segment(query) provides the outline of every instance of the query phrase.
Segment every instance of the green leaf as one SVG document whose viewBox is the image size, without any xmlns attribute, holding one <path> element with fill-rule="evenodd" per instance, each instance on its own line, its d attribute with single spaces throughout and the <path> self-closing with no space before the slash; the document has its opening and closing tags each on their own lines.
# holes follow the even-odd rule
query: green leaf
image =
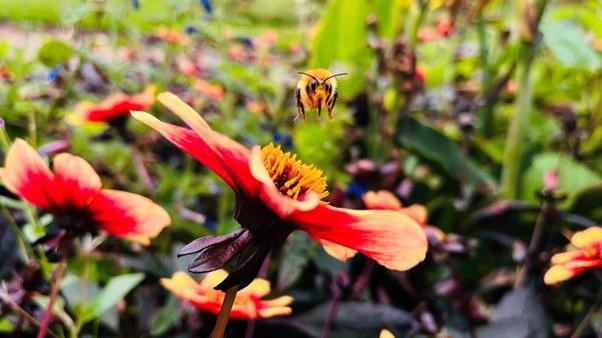
<svg viewBox="0 0 602 338">
<path fill-rule="evenodd" d="M 106 286 L 88 303 L 83 307 L 82 317 L 78 319 L 82 322 L 86 322 L 99 317 L 122 299 L 145 278 L 143 273 L 137 273 L 133 274 L 127 274 L 111 278 Z"/>
<path fill-rule="evenodd" d="M 156 312 L 151 319 L 150 332 L 152 336 L 163 336 L 177 321 L 179 317 L 174 314 L 178 313 L 179 302 L 177 298 L 170 295 L 165 305 Z"/>
<path fill-rule="evenodd" d="M 52 314 L 57 318 L 66 326 L 69 328 L 74 328 L 74 322 L 72 318 L 67 314 L 64 308 L 65 303 L 63 299 L 59 297 L 57 297 L 53 305 Z M 42 309 L 47 309 L 49 301 L 49 297 L 45 296 L 37 295 L 33 297 L 34 302 Z"/>
<path fill-rule="evenodd" d="M 310 64 L 312 68 L 327 68 L 337 71 L 347 71 L 350 75 L 339 81 L 340 95 L 347 97 L 352 97 L 362 88 L 365 81 L 364 71 L 370 63 L 372 53 L 367 46 L 367 29 L 365 23 L 370 11 L 369 0 L 332 0 L 328 5 L 318 26 L 315 36 L 311 43 L 311 49 L 312 55 Z M 357 66 L 355 69 L 331 69 L 338 63 Z M 348 23 L 356 23 L 351 25 Z"/>
<path fill-rule="evenodd" d="M 556 170 L 559 174 L 558 186 L 560 190 L 567 194 L 567 199 L 561 206 L 571 206 L 575 198 L 581 191 L 600 183 L 601 179 L 599 175 L 594 172 L 584 165 L 575 161 L 567 155 L 556 153 L 543 153 L 535 156 L 529 168 L 525 173 L 522 179 L 522 198 L 528 201 L 537 201 L 536 195 L 543 187 L 543 177 L 548 172 Z"/>
<path fill-rule="evenodd" d="M 459 146 L 433 128 L 413 118 L 409 117 L 405 122 L 405 124 L 398 132 L 397 138 L 401 145 L 416 152 L 420 155 L 439 164 L 449 175 L 458 179 L 462 179 L 462 173 L 466 171 L 466 180 L 473 184 L 490 184 L 494 181 L 490 174 L 482 169 L 474 162 L 462 156 Z"/>
<path fill-rule="evenodd" d="M 544 43 L 551 51 L 559 62 L 566 67 L 594 70 L 598 69 L 601 64 L 600 57 L 592 49 L 586 41 L 584 34 L 581 29 L 569 21 L 553 21 L 542 24 L 542 29 L 544 36 Z"/>
<path fill-rule="evenodd" d="M 14 330 L 14 326 L 8 316 L 1 318 L 0 320 L 0 332 L 5 333 L 9 333 L 13 331 Z"/>
<path fill-rule="evenodd" d="M 295 232 L 285 244 L 283 250 L 280 266 L 278 273 L 278 289 L 283 290 L 289 287 L 297 281 L 310 259 L 315 253 L 311 238 L 303 232 Z"/>
<path fill-rule="evenodd" d="M 52 68 L 57 66 L 68 61 L 73 54 L 73 49 L 64 42 L 60 40 L 49 40 L 43 44 L 40 48 L 38 52 L 38 56 L 41 62 L 47 66 Z"/>
</svg>

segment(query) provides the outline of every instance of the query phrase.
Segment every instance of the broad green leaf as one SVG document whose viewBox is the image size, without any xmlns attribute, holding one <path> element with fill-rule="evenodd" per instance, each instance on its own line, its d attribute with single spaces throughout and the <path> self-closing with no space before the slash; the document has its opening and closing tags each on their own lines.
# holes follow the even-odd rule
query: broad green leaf
<svg viewBox="0 0 602 338">
<path fill-rule="evenodd" d="M 1 318 L 0 321 L 0 332 L 11 332 L 14 330 L 14 326 L 8 316 Z"/>
<path fill-rule="evenodd" d="M 177 314 L 178 312 L 179 302 L 177 298 L 170 295 L 165 305 L 158 310 L 153 316 L 151 320 L 150 328 L 150 332 L 152 336 L 162 336 L 177 322 L 178 318 Z"/>
<path fill-rule="evenodd" d="M 530 201 L 537 201 L 536 194 L 543 188 L 543 178 L 545 174 L 551 171 L 558 171 L 559 175 L 558 188 L 567 194 L 568 198 L 561 206 L 567 206 L 571 205 L 574 199 L 580 192 L 601 182 L 601 177 L 584 165 L 575 161 L 567 155 L 556 153 L 543 153 L 535 156 L 530 166 L 527 170 L 522 179 L 522 195 L 523 199 Z"/>
<path fill-rule="evenodd" d="M 312 241 L 306 233 L 299 232 L 295 232 L 289 239 L 284 246 L 281 261 L 280 268 L 278 272 L 278 289 L 283 290 L 289 287 L 297 281 L 310 259 L 315 253 Z"/>
<path fill-rule="evenodd" d="M 433 128 L 413 118 L 409 117 L 405 122 L 404 126 L 398 131 L 397 138 L 401 145 L 416 152 L 423 157 L 435 162 L 448 172 L 449 175 L 457 179 L 461 179 L 464 172 L 466 176 L 466 180 L 473 184 L 490 184 L 494 181 L 489 173 L 482 169 L 474 162 L 462 156 L 459 146 Z"/>
<path fill-rule="evenodd" d="M 542 29 L 544 36 L 544 41 L 546 45 L 561 64 L 567 67 L 594 70 L 598 69 L 601 64 L 601 60 L 597 53 L 593 51 L 586 41 L 583 31 L 574 24 L 569 21 L 553 21 L 542 24 Z"/>
<path fill-rule="evenodd" d="M 42 63 L 49 67 L 55 67 L 60 64 L 67 62 L 73 54 L 73 49 L 68 45 L 64 42 L 60 40 L 49 40 L 43 44 L 40 48 L 38 52 L 38 57 Z"/>
<path fill-rule="evenodd" d="M 310 64 L 312 68 L 326 68 L 336 71 L 347 71 L 350 75 L 346 77 L 342 77 L 339 82 L 341 97 L 351 97 L 361 90 L 365 81 L 363 72 L 367 67 L 371 59 L 371 52 L 367 45 L 367 36 L 366 19 L 370 12 L 369 0 L 332 0 L 328 5 L 318 26 L 311 44 L 311 59 Z M 355 65 L 352 69 L 345 68 L 345 65 Z M 338 64 L 343 64 L 343 68 L 339 68 Z"/>
<path fill-rule="evenodd" d="M 85 305 L 81 317 L 79 321 L 86 322 L 99 317 L 122 299 L 145 278 L 143 273 L 135 273 L 133 274 L 127 274 L 111 278 L 108 283 L 90 302 Z"/>
<path fill-rule="evenodd" d="M 53 305 L 52 314 L 57 318 L 66 326 L 70 328 L 74 328 L 74 322 L 72 318 L 67 314 L 64 308 L 65 303 L 63 299 L 59 297 L 57 297 Z M 49 297 L 45 296 L 37 295 L 33 297 L 34 302 L 42 309 L 48 309 Z"/>
</svg>

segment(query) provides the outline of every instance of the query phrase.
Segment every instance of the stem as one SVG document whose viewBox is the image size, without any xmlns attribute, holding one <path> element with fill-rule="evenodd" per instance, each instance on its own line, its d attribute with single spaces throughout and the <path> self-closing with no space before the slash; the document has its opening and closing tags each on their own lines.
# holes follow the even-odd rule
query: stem
<svg viewBox="0 0 602 338">
<path fill-rule="evenodd" d="M 482 74 L 481 90 L 484 96 L 490 89 L 492 80 L 492 76 L 490 66 L 488 60 L 489 53 L 488 48 L 487 35 L 485 27 L 485 21 L 481 14 L 477 22 L 477 30 L 479 38 L 479 57 L 483 75 Z M 483 106 L 481 107 L 480 118 L 481 119 L 480 130 L 481 134 L 485 137 L 491 136 L 493 123 L 493 106 L 490 101 L 483 97 Z"/>
<path fill-rule="evenodd" d="M 37 338 L 42 338 L 46 337 L 49 325 L 52 318 L 52 313 L 53 307 L 57 297 L 61 280 L 66 267 L 65 261 L 59 262 L 56 270 L 54 276 L 52 284 L 51 292 L 48 305 L 38 331 Z"/>
<path fill-rule="evenodd" d="M 31 315 L 15 302 L 11 300 L 9 295 L 2 291 L 0 294 L 0 301 L 3 302 L 20 316 L 32 325 L 40 328 L 40 323 Z M 54 331 L 49 330 L 48 335 L 54 338 L 58 338 L 58 335 L 53 332 Z"/>
<path fill-rule="evenodd" d="M 541 239 L 546 221 L 548 213 L 552 207 L 548 201 L 545 201 L 542 206 L 541 210 L 537 218 L 532 235 L 531 239 L 525 259 L 517 274 L 514 285 L 514 290 L 519 289 L 523 286 L 527 276 L 532 264 L 532 260 L 537 252 Z"/>
<path fill-rule="evenodd" d="M 332 321 L 335 319 L 336 315 L 340 302 L 340 297 L 336 294 L 335 294 L 331 302 L 324 324 L 322 332 L 320 336 L 322 338 L 327 338 L 329 337 L 332 324 Z"/>
<path fill-rule="evenodd" d="M 538 41 L 539 37 L 534 37 L 534 41 L 523 40 L 520 46 L 517 64 L 518 82 L 517 96 L 515 104 L 515 110 L 507 133 L 506 146 L 504 154 L 501 183 L 501 191 L 505 198 L 510 199 L 516 199 L 518 196 L 518 186 L 520 177 L 522 153 L 522 147 L 525 142 L 526 131 L 529 123 L 532 103 L 532 91 L 531 70 L 535 54 L 538 49 L 539 45 Z M 536 9 L 535 26 L 537 28 L 547 4 L 547 0 L 540 0 Z M 524 5 L 523 0 L 517 0 L 515 5 L 517 9 L 517 16 L 519 20 L 526 20 L 524 13 Z"/>
<path fill-rule="evenodd" d="M 235 298 L 238 290 L 238 285 L 227 290 L 226 294 L 223 301 L 222 306 L 215 325 L 210 337 L 213 338 L 222 338 L 229 319 L 230 312 L 234 303 Z"/>
<path fill-rule="evenodd" d="M 596 304 L 594 304 L 587 313 L 583 319 L 577 327 L 574 332 L 570 337 L 571 338 L 577 338 L 582 337 L 583 332 L 586 328 L 588 323 L 591 321 L 591 317 L 597 312 L 599 306 Z"/>
</svg>

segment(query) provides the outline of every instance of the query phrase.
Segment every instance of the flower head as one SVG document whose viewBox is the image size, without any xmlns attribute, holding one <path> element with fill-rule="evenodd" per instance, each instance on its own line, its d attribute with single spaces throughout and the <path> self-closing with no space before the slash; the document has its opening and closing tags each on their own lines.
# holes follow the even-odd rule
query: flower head
<svg viewBox="0 0 602 338">
<path fill-rule="evenodd" d="M 283 152 L 280 147 L 269 145 L 264 147 L 256 146 L 250 149 L 213 130 L 197 112 L 171 93 L 163 93 L 158 96 L 158 100 L 183 120 L 192 130 L 165 123 L 144 112 L 132 112 L 134 117 L 156 130 L 171 142 L 209 168 L 232 188 L 236 196 L 236 206 L 234 217 L 242 227 L 229 235 L 204 237 L 191 242 L 180 251 L 180 255 L 197 254 L 188 271 L 201 273 L 219 269 L 244 250 L 244 255 L 230 275 L 215 287 L 222 291 L 234 286 L 244 287 L 252 281 L 265 257 L 273 246 L 283 243 L 293 230 L 302 230 L 321 243 L 329 253 L 343 260 L 358 251 L 370 257 L 388 268 L 399 270 L 407 270 L 422 261 L 426 255 L 427 243 L 424 233 L 416 221 L 402 213 L 386 210 L 354 210 L 332 207 L 322 200 L 329 194 L 326 190 L 326 179 L 320 170 L 297 159 L 295 155 Z"/>
<path fill-rule="evenodd" d="M 155 90 L 154 86 L 149 86 L 145 91 L 139 94 L 131 96 L 123 93 L 119 93 L 111 95 L 106 98 L 101 102 L 95 103 L 88 101 L 84 101 L 78 104 L 75 109 L 75 114 L 71 116 L 71 122 L 78 123 L 83 121 L 90 122 L 110 122 L 120 120 L 128 117 L 131 110 L 139 110 L 146 109 L 154 103 L 154 96 Z"/>
<path fill-rule="evenodd" d="M 188 38 L 177 30 L 171 29 L 167 27 L 162 26 L 162 27 L 157 28 L 154 34 L 157 38 L 163 41 L 173 45 L 182 45 L 188 43 Z"/>
<path fill-rule="evenodd" d="M 48 242 L 55 244 L 57 248 L 68 248 L 71 239 L 82 234 L 104 231 L 114 236 L 143 244 L 149 244 L 151 238 L 156 237 L 164 227 L 169 226 L 170 218 L 166 211 L 143 196 L 123 191 L 102 189 L 100 178 L 88 162 L 79 157 L 66 153 L 55 155 L 53 162 L 53 172 L 49 169 L 42 159 L 31 146 L 21 139 L 17 139 L 7 153 L 4 167 L 0 169 L 0 179 L 7 189 L 29 203 L 45 211 L 52 213 L 60 231 Z"/>
<path fill-rule="evenodd" d="M 199 284 L 194 279 L 184 272 L 179 271 L 173 274 L 171 278 L 161 278 L 161 284 L 179 298 L 202 311 L 214 314 L 218 314 L 220 310 L 225 296 L 224 292 L 212 289 L 221 281 L 226 278 L 228 274 L 223 270 L 216 270 L 206 275 Z M 289 315 L 293 312 L 289 306 L 292 302 L 293 298 L 289 296 L 283 296 L 270 300 L 260 299 L 271 292 L 270 283 L 266 280 L 258 278 L 252 281 L 248 286 L 243 289 L 238 291 L 235 298 L 230 317 L 234 319 L 247 319 L 266 318 L 283 315 Z"/>
<path fill-rule="evenodd" d="M 554 255 L 551 259 L 552 266 L 546 273 L 544 277 L 544 282 L 549 285 L 556 284 L 567 280 L 589 269 L 597 269 L 602 267 L 602 227 L 597 226 L 575 233 L 571 238 L 571 243 L 573 247 L 565 252 Z"/>
</svg>

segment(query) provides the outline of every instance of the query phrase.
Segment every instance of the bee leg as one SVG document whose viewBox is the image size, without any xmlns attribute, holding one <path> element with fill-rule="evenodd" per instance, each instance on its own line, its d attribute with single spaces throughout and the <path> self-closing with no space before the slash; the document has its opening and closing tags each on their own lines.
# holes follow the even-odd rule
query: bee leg
<svg viewBox="0 0 602 338">
<path fill-rule="evenodd" d="M 333 118 L 333 111 L 337 98 L 338 94 L 339 93 L 335 90 L 328 101 L 327 102 L 327 103 L 329 118 L 331 121 Z"/>
<path fill-rule="evenodd" d="M 300 117 L 302 117 L 304 120 L 305 118 L 305 110 L 303 104 L 301 100 L 301 92 L 299 88 L 298 87 L 295 91 L 296 106 L 295 121 Z"/>
<path fill-rule="evenodd" d="M 318 116 L 319 119 L 321 115 L 322 103 L 322 98 L 319 98 L 317 102 Z"/>
</svg>

